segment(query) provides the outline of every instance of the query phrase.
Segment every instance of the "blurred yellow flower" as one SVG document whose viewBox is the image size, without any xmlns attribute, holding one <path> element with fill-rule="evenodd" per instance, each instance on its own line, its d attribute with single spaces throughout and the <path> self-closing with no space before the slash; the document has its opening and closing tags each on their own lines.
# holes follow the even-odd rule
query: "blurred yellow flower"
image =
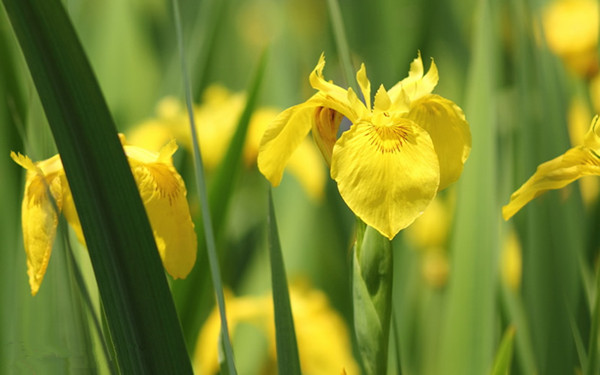
<svg viewBox="0 0 600 375">
<path fill-rule="evenodd" d="M 134 146 L 124 144 L 124 149 L 152 227 L 159 252 L 165 268 L 174 278 L 185 278 L 195 263 L 196 257 L 197 241 L 186 198 L 186 190 L 184 182 L 173 166 L 171 158 L 178 146 L 172 140 L 157 153 Z M 49 262 L 58 223 L 58 212 L 63 214 L 81 242 L 85 243 L 82 230 L 60 157 L 56 155 L 46 160 L 35 163 L 26 156 L 11 152 L 12 159 L 27 170 L 24 196 L 22 204 L 22 222 L 24 246 L 27 256 L 27 270 L 32 296 L 38 292 Z"/>
<path fill-rule="evenodd" d="M 567 66 L 575 72 L 584 77 L 592 77 L 598 70 L 598 59 L 597 54 L 599 18 L 597 0 L 559 0 L 551 3 L 545 10 L 542 16 L 544 34 L 549 48 L 552 52 L 561 57 Z"/>
<path fill-rule="evenodd" d="M 600 128 L 598 125 L 598 116 L 595 116 L 587 133 L 582 145 L 570 149 L 564 154 L 556 158 L 539 165 L 533 176 L 511 195 L 510 202 L 503 207 L 502 211 L 504 219 L 508 220 L 530 201 L 548 190 L 555 189 L 559 189 L 584 176 L 596 175 L 600 175 Z"/>
<path fill-rule="evenodd" d="M 337 183 L 340 194 L 352 211 L 365 222 L 390 239 L 414 221 L 427 207 L 437 193 L 459 178 L 471 148 L 470 130 L 461 109 L 451 101 L 431 93 L 438 82 L 438 72 L 434 62 L 426 75 L 420 55 L 412 62 L 408 77 L 399 82 L 388 91 L 380 85 L 371 106 L 371 88 L 363 63 L 356 77 L 365 101 L 361 101 L 351 87 L 347 90 L 323 79 L 325 60 L 323 54 L 310 76 L 310 83 L 318 92 L 305 102 L 287 109 L 273 120 L 265 132 L 259 149 L 258 168 L 275 187 L 281 182 L 284 166 L 312 128 L 313 137 L 330 167 L 331 176 Z M 351 128 L 336 138 L 343 116 L 352 122 Z"/>
<path fill-rule="evenodd" d="M 522 251 L 521 244 L 514 230 L 511 230 L 505 238 L 501 254 L 501 270 L 502 280 L 510 289 L 517 291 L 521 283 L 522 273 Z"/>
<path fill-rule="evenodd" d="M 344 369 L 350 374 L 359 374 L 359 368 L 353 357 L 349 334 L 342 318 L 330 307 L 326 296 L 322 292 L 303 285 L 291 285 L 290 295 L 302 372 L 306 374 L 332 374 L 339 373 Z M 235 340 L 235 331 L 237 326 L 244 323 L 252 325 L 264 334 L 268 344 L 268 356 L 260 365 L 261 373 L 270 373 L 276 366 L 276 349 L 273 305 L 271 295 L 237 297 L 227 296 L 227 317 L 231 333 Z M 218 312 L 215 308 L 205 323 L 200 333 L 194 355 L 194 366 L 197 374 L 218 374 L 218 341 L 220 324 Z"/>
<path fill-rule="evenodd" d="M 212 85 L 204 92 L 202 104 L 194 108 L 194 114 L 197 125 L 197 131 L 204 164 L 208 171 L 217 167 L 223 158 L 236 129 L 237 122 L 244 108 L 246 101 L 245 95 L 241 93 L 232 93 L 222 86 L 218 85 Z M 157 110 L 157 117 L 147 120 L 132 128 L 127 137 L 133 143 L 152 150 L 156 150 L 170 138 L 175 138 L 190 151 L 192 143 L 189 130 L 187 111 L 175 98 L 165 98 L 159 104 Z M 307 140 L 293 155 L 287 166 L 290 172 L 296 177 L 310 197 L 317 200 L 322 197 L 325 183 L 324 169 L 320 160 L 316 146 Z M 256 161 L 261 137 L 268 124 L 275 118 L 279 111 L 268 107 L 262 107 L 255 110 L 252 115 L 243 152 L 245 163 L 249 166 L 254 165 Z"/>
<path fill-rule="evenodd" d="M 437 195 L 427 209 L 407 230 L 406 234 L 408 239 L 413 243 L 420 252 L 422 267 L 421 266 L 422 274 L 427 284 L 435 288 L 439 288 L 444 286 L 448 279 L 450 271 L 447 250 L 447 243 L 449 231 L 451 223 L 451 205 L 444 199 Z"/>
</svg>

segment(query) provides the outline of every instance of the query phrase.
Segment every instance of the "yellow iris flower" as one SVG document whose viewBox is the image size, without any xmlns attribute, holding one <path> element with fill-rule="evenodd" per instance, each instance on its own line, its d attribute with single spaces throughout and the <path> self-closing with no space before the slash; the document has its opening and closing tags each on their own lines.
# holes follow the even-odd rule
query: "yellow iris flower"
<svg viewBox="0 0 600 375">
<path fill-rule="evenodd" d="M 356 75 L 365 102 L 361 101 L 351 88 L 345 89 L 325 80 L 322 73 L 325 63 L 323 54 L 310 76 L 310 83 L 318 92 L 305 102 L 287 109 L 276 117 L 264 133 L 259 150 L 258 165 L 264 176 L 276 187 L 280 182 L 286 162 L 310 131 L 330 167 L 331 176 L 337 183 L 340 194 L 352 211 L 366 223 L 391 239 L 402 229 L 408 226 L 425 210 L 437 193 L 458 179 L 471 149 L 470 129 L 461 109 L 452 101 L 431 93 L 438 82 L 438 72 L 434 61 L 425 75 L 420 53 L 410 66 L 409 76 L 388 90 L 380 86 L 371 104 L 371 89 L 364 63 Z M 337 136 L 343 116 L 353 124 L 350 129 Z"/>
<path fill-rule="evenodd" d="M 502 208 L 502 213 L 505 220 L 509 219 L 528 203 L 535 198 L 545 192 L 552 189 L 559 189 L 582 177 L 592 175 L 600 175 L 600 128 L 598 125 L 598 115 L 592 121 L 590 128 L 586 134 L 582 145 L 570 149 L 564 154 L 551 160 L 539 165 L 535 173 L 516 191 L 511 195 L 510 202 Z"/>
<path fill-rule="evenodd" d="M 350 336 L 344 320 L 330 305 L 326 295 L 322 292 L 302 283 L 290 284 L 290 301 L 293 311 L 295 330 L 302 372 L 306 374 L 337 374 L 344 368 L 348 374 L 359 374 L 359 367 L 353 357 Z M 254 373 L 272 373 L 277 364 L 273 302 L 271 294 L 256 296 L 227 296 L 227 318 L 232 336 L 235 341 L 238 328 L 244 324 L 254 327 L 259 335 L 254 335 L 255 340 L 249 345 L 255 345 L 261 341 L 255 339 L 267 339 L 267 352 L 261 360 L 255 362 L 262 371 Z M 220 329 L 220 319 L 216 307 L 207 319 L 199 335 L 193 359 L 196 373 L 200 375 L 217 374 L 219 369 L 218 354 L 218 340 Z M 251 369 L 242 368 L 241 373 L 252 373 Z"/>
<path fill-rule="evenodd" d="M 561 58 L 571 70 L 583 77 L 593 77 L 598 71 L 598 59 L 597 54 L 598 44 L 599 10 L 597 0 L 558 0 L 550 3 L 543 11 L 542 20 L 544 35 L 549 49 Z"/>
<path fill-rule="evenodd" d="M 185 278 L 195 263 L 196 258 L 197 240 L 186 197 L 187 192 L 183 180 L 174 168 L 171 157 L 177 149 L 176 141 L 171 141 L 158 152 L 153 152 L 131 145 L 124 145 L 124 149 L 152 227 L 157 246 L 164 266 L 169 274 L 176 278 Z M 22 203 L 22 223 L 24 246 L 27 256 L 27 270 L 32 296 L 38 292 L 47 268 L 58 224 L 58 213 L 63 214 L 81 242 L 85 243 L 81 227 L 59 154 L 36 163 L 26 156 L 11 152 L 12 159 L 27 170 L 24 196 Z"/>
</svg>

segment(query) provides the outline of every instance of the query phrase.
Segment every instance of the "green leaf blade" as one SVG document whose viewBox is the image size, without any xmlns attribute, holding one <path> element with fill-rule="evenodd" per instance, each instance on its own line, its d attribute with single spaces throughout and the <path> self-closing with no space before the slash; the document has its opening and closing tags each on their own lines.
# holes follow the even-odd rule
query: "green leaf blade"
<svg viewBox="0 0 600 375">
<path fill-rule="evenodd" d="M 276 343 L 278 363 L 278 370 L 280 374 L 284 374 L 297 375 L 301 374 L 300 364 L 293 318 L 283 257 L 278 232 L 273 204 L 271 188 L 269 188 L 268 242 L 269 254 L 271 265 L 271 279 L 272 285 L 276 335 Z"/>
<path fill-rule="evenodd" d="M 149 223 L 110 114 L 93 73 L 67 14 L 59 1 L 26 1 L 4 0 L 3 2 L 24 54 L 52 130 L 57 147 L 60 153 L 82 226 L 116 351 L 120 370 L 127 374 L 150 373 L 192 373 L 191 365 L 186 353 L 175 311 Z"/>
</svg>

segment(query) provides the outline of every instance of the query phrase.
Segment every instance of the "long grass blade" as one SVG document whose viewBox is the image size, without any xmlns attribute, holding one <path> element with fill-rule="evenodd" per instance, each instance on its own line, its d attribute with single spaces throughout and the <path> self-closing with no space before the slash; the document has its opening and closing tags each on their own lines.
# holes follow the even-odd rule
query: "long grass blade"
<svg viewBox="0 0 600 375">
<path fill-rule="evenodd" d="M 137 374 L 152 372 L 185 374 L 192 372 L 175 311 L 150 226 L 111 117 L 96 80 L 71 23 L 60 1 L 2 0 L 24 54 L 59 150 L 81 222 L 114 343 L 120 370 L 124 373 Z"/>
<path fill-rule="evenodd" d="M 347 39 L 342 15 L 340 6 L 337 0 L 327 0 L 330 18 L 333 27 L 334 37 L 339 56 L 341 61 L 345 79 L 348 86 L 353 88 L 356 93 L 361 93 L 357 88 L 356 80 L 354 78 L 354 69 L 352 63 L 349 45 Z"/>
<path fill-rule="evenodd" d="M 279 237 L 275 215 L 271 188 L 269 188 L 268 242 L 269 254 L 271 265 L 271 279 L 273 296 L 276 336 L 276 343 L 278 363 L 278 370 L 280 374 L 301 374 L 299 357 L 287 281 L 283 257 Z"/>
<path fill-rule="evenodd" d="M 495 305 L 496 284 L 494 278 L 498 248 L 499 205 L 496 199 L 497 195 L 495 131 L 496 133 L 494 85 L 493 74 L 495 68 L 492 11 L 489 0 L 480 0 L 478 4 L 477 20 L 470 74 L 466 93 L 465 114 L 471 128 L 473 148 L 457 186 L 458 192 L 458 203 L 452 245 L 452 277 L 449 286 L 447 312 L 442 340 L 441 362 L 446 374 L 482 374 L 488 371 L 493 360 Z"/>
<path fill-rule="evenodd" d="M 492 370 L 490 375 L 508 375 L 512 360 L 514 342 L 515 332 L 515 328 L 511 326 L 506 330 L 498 349 Z"/>
<path fill-rule="evenodd" d="M 221 331 L 220 336 L 224 350 L 226 365 L 229 374 L 237 374 L 234 360 L 234 356 L 229 333 L 220 267 L 218 259 L 211 216 L 205 179 L 204 168 L 198 140 L 192 105 L 192 95 L 189 77 L 187 71 L 183 46 L 183 41 L 178 3 L 178 0 L 172 0 L 180 56 L 182 75 L 185 92 L 185 99 L 189 117 L 191 135 L 193 146 L 196 185 L 201 206 L 204 231 L 204 235 L 213 285 L 215 293 L 221 321 Z"/>
<path fill-rule="evenodd" d="M 249 87 L 246 104 L 238 121 L 235 132 L 225 155 L 210 183 L 208 194 L 214 233 L 217 241 L 225 223 L 227 209 L 237 177 L 242 167 L 241 159 L 250 120 L 258 98 L 266 64 L 266 50 L 259 62 Z M 209 287 L 208 268 L 203 264 L 204 258 L 202 252 L 198 258 L 195 269 L 191 272 L 185 284 L 176 285 L 174 289 L 187 342 L 190 349 L 194 347 L 200 326 L 206 317 L 207 311 L 206 307 L 213 304 L 208 300 L 213 295 L 204 294 L 198 297 L 198 290 Z M 200 243 L 200 251 L 204 250 L 204 245 Z"/>
</svg>

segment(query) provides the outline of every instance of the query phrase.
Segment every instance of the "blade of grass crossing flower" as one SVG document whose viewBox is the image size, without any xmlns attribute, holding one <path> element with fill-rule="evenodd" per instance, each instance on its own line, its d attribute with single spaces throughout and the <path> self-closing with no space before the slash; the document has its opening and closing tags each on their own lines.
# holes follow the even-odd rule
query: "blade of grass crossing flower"
<svg viewBox="0 0 600 375">
<path fill-rule="evenodd" d="M 360 95 L 361 91 L 357 87 L 356 81 L 354 77 L 355 72 L 352 63 L 350 51 L 348 44 L 341 11 L 340 6 L 337 0 L 329 0 L 327 1 L 330 18 L 332 24 L 335 42 L 337 47 L 347 85 L 353 88 L 354 91 Z"/>
<path fill-rule="evenodd" d="M 196 185 L 200 200 L 204 230 L 204 235 L 211 274 L 213 284 L 221 321 L 221 326 L 220 337 L 222 341 L 224 356 L 227 363 L 226 369 L 232 374 L 236 374 L 237 372 L 235 365 L 232 346 L 229 334 L 224 296 L 219 262 L 218 260 L 208 198 L 202 157 L 197 136 L 192 103 L 192 95 L 188 73 L 185 61 L 185 56 L 184 52 L 178 1 L 172 0 L 177 38 L 180 56 L 182 76 L 185 94 L 185 99 L 189 117 L 194 159 Z"/>
<path fill-rule="evenodd" d="M 248 90 L 248 94 L 246 104 L 237 124 L 236 130 L 231 140 L 226 153 L 211 183 L 209 193 L 209 200 L 211 204 L 211 215 L 214 224 L 215 232 L 218 236 L 219 230 L 222 228 L 229 201 L 234 187 L 236 178 L 241 168 L 242 154 L 252 113 L 255 108 L 265 69 L 267 58 L 267 51 L 265 50 L 262 54 L 253 78 Z"/>
<path fill-rule="evenodd" d="M 514 342 L 515 332 L 515 327 L 509 326 L 505 332 L 497 352 L 492 371 L 491 370 L 491 375 L 508 375 L 512 360 Z"/>
<path fill-rule="evenodd" d="M 269 199 L 268 230 L 268 243 L 271 272 L 272 293 L 274 308 L 274 312 L 277 356 L 278 362 L 278 370 L 280 374 L 301 374 L 300 365 L 292 312 L 284 263 L 275 216 L 271 187 L 270 186 L 268 191 Z"/>
<path fill-rule="evenodd" d="M 119 368 L 123 373 L 136 374 L 149 372 L 186 374 L 192 372 L 174 307 L 148 220 L 113 122 L 96 80 L 71 23 L 60 1 L 2 0 L 24 54 L 54 136 L 78 211 L 116 351 Z"/>
<path fill-rule="evenodd" d="M 241 159 L 250 119 L 258 97 L 266 63 L 266 50 L 262 55 L 251 83 L 249 87 L 246 105 L 239 119 L 234 135 L 226 153 L 215 174 L 209 187 L 209 199 L 215 237 L 218 241 L 225 220 L 227 209 L 235 184 L 235 180 L 242 166 Z M 202 312 L 206 307 L 211 305 L 206 297 L 212 298 L 212 296 L 198 296 L 198 290 L 206 286 L 209 282 L 206 272 L 202 272 L 205 266 L 201 263 L 205 260 L 200 253 L 195 267 L 188 277 L 185 284 L 175 285 L 174 290 L 185 332 L 186 339 L 189 348 L 193 348 L 201 325 L 207 315 Z M 205 249 L 199 237 L 200 251 Z"/>
<path fill-rule="evenodd" d="M 496 262 L 499 252 L 498 242 L 499 206 L 497 201 L 496 156 L 496 132 L 494 88 L 495 56 L 494 46 L 499 45 L 494 39 L 492 12 L 490 2 L 483 0 L 478 3 L 471 61 L 466 93 L 465 114 L 471 126 L 473 150 L 457 185 L 458 193 L 454 232 L 451 242 L 452 256 L 451 265 L 452 271 L 447 298 L 445 325 L 442 330 L 440 362 L 444 367 L 437 370 L 446 374 L 482 374 L 488 372 L 492 363 L 494 348 L 495 296 L 497 288 L 495 282 Z"/>
</svg>

